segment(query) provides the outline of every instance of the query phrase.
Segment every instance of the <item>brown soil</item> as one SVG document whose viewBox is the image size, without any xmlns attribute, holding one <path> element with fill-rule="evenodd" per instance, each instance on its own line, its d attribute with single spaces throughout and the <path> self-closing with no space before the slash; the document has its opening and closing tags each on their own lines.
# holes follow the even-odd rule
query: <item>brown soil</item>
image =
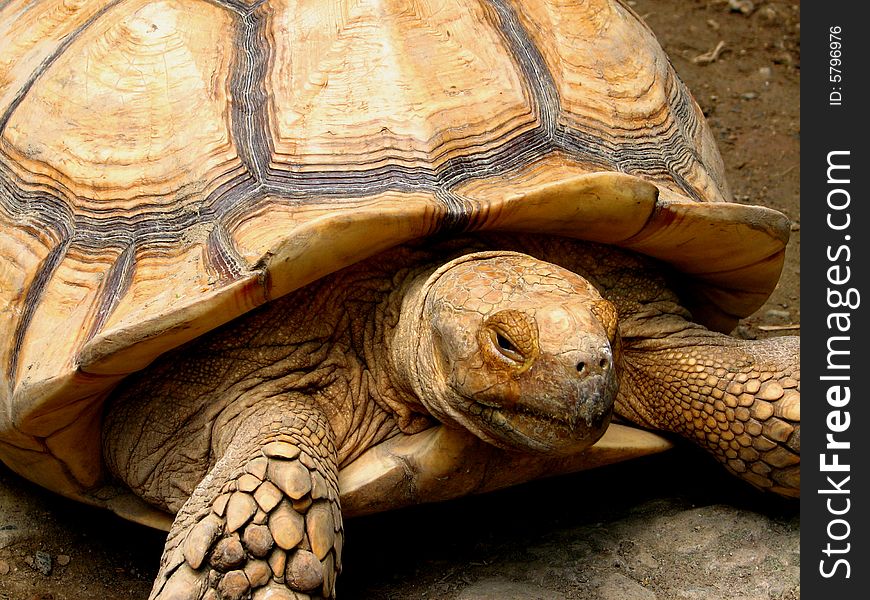
<svg viewBox="0 0 870 600">
<path fill-rule="evenodd" d="M 799 504 L 764 495 L 730 478 L 710 459 L 686 446 L 668 453 L 603 470 L 534 483 L 494 494 L 349 521 L 344 570 L 338 588 L 343 599 L 583 599 L 622 600 L 687 599 L 799 599 Z M 695 94 L 718 138 L 736 201 L 769 205 L 787 214 L 795 222 L 782 280 L 768 304 L 738 327 L 737 335 L 756 337 L 799 332 L 799 146 L 799 0 L 637 0 L 631 3 L 657 33 L 677 70 Z M 121 521 L 109 514 L 63 500 L 32 485 L 0 466 L 0 600 L 146 598 L 161 552 L 163 534 Z M 701 65 L 696 58 L 715 49 L 720 41 L 724 43 L 716 61 Z"/>
</svg>

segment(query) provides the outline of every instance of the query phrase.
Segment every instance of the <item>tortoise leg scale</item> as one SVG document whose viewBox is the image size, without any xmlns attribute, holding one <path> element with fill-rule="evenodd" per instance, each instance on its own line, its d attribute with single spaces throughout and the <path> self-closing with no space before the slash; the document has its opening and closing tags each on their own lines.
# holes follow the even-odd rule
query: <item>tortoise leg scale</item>
<svg viewBox="0 0 870 600">
<path fill-rule="evenodd" d="M 742 340 L 709 331 L 698 326 L 692 326 L 660 339 L 625 340 L 624 370 L 616 407 L 617 413 L 639 424 L 680 434 L 707 449 L 734 474 L 755 486 L 787 496 L 798 496 L 800 481 L 800 394 L 799 337 L 785 337 L 757 340 Z"/>
<path fill-rule="evenodd" d="M 151 594 L 152 600 L 207 600 L 252 598 L 256 600 L 294 600 L 334 597 L 334 584 L 340 565 L 343 531 L 337 488 L 337 472 L 331 431 L 324 415 L 312 403 L 296 402 L 290 411 L 276 403 L 256 407 L 233 437 L 225 453 L 202 481 L 176 517 L 163 554 L 160 571 Z"/>
</svg>

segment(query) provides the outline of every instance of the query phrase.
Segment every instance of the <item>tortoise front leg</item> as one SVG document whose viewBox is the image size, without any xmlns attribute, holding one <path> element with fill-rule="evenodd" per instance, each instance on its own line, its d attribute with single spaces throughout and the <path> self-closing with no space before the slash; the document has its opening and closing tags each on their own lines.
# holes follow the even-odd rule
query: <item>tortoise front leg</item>
<svg viewBox="0 0 870 600">
<path fill-rule="evenodd" d="M 335 576 L 339 570 L 343 531 L 338 496 L 336 458 L 332 431 L 323 413 L 308 399 L 279 399 L 260 402 L 237 417 L 245 421 L 232 436 L 223 454 L 177 514 L 166 543 L 160 569 L 150 596 L 151 600 L 262 599 L 278 600 L 334 597 Z"/>
<path fill-rule="evenodd" d="M 690 325 L 664 337 L 625 340 L 624 365 L 616 408 L 618 414 L 641 425 L 681 434 L 709 450 L 734 474 L 758 487 L 788 496 L 799 496 L 800 472 L 800 396 L 799 337 L 782 337 L 755 341 L 741 340 L 706 330 L 696 325 Z M 675 331 L 673 327 L 659 331 Z"/>
</svg>

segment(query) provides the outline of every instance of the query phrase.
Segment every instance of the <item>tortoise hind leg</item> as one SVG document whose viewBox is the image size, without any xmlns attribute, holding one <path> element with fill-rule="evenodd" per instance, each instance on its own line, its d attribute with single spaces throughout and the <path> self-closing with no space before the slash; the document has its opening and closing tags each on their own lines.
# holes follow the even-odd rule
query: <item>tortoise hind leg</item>
<svg viewBox="0 0 870 600">
<path fill-rule="evenodd" d="M 639 424 L 681 434 L 709 450 L 734 474 L 758 487 L 787 496 L 799 496 L 800 470 L 800 396 L 799 337 L 784 337 L 753 341 L 743 340 L 708 331 L 695 324 L 663 337 L 625 340 L 624 369 L 615 411 L 622 416 Z"/>
<path fill-rule="evenodd" d="M 151 593 L 151 600 L 268 598 L 272 599 L 333 598 L 335 577 L 339 570 L 343 533 L 338 497 L 336 460 L 331 431 L 324 415 L 312 403 L 286 401 L 282 403 L 264 402 L 251 408 L 223 454 L 178 513 L 168 537 L 159 572 Z"/>
</svg>

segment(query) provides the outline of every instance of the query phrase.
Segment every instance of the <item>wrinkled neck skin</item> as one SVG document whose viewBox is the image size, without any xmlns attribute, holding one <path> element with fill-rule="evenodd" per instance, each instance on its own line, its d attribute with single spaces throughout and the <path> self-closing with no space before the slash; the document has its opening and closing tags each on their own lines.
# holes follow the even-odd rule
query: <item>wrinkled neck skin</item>
<svg viewBox="0 0 870 600">
<path fill-rule="evenodd" d="M 399 321 L 388 336 L 389 342 L 390 367 L 395 374 L 393 378 L 399 388 L 405 391 L 409 407 L 427 412 L 440 422 L 456 428 L 461 420 L 454 406 L 446 400 L 449 394 L 443 375 L 434 350 L 434 332 L 427 317 L 427 301 L 434 285 L 442 274 L 459 263 L 478 259 L 482 256 L 494 257 L 505 256 L 505 252 L 494 251 L 482 253 L 467 254 L 433 268 L 422 271 L 407 284 L 402 295 Z"/>
<path fill-rule="evenodd" d="M 331 427 L 338 465 L 348 462 L 373 445 L 402 431 L 418 431 L 433 424 L 411 394 L 394 383 L 395 374 L 387 351 L 405 291 L 420 272 L 437 268 L 427 266 L 432 254 L 403 249 L 388 261 L 370 261 L 327 277 L 233 321 L 154 361 L 148 368 L 127 378 L 107 402 L 103 430 L 104 458 L 110 471 L 145 499 L 174 513 L 187 499 L 193 488 L 246 430 L 246 423 L 267 417 L 260 412 L 304 401 L 318 406 Z"/>
<path fill-rule="evenodd" d="M 180 469 L 192 475 L 184 480 L 198 481 L 225 451 L 247 418 L 265 405 L 296 394 L 318 404 L 332 427 L 339 465 L 347 463 L 373 445 L 400 432 L 413 433 L 433 425 L 433 417 L 450 425 L 457 420 L 452 407 L 443 401 L 444 382 L 431 378 L 436 369 L 432 335 L 423 328 L 420 316 L 435 273 L 448 262 L 469 253 L 504 248 L 551 260 L 573 253 L 582 264 L 565 264 L 566 269 L 579 271 L 601 289 L 618 282 L 595 281 L 593 270 L 609 271 L 598 250 L 587 252 L 584 244 L 527 236 L 490 236 L 448 241 L 436 246 L 400 247 L 327 277 L 228 324 L 159 359 L 143 371 L 128 378 L 108 402 L 104 431 L 105 455 L 110 469 L 146 498 L 172 506 L 173 484 Z M 596 420 L 596 427 L 602 428 L 601 414 L 590 415 L 577 408 L 567 418 L 571 423 Z M 192 489 L 176 493 L 181 498 Z"/>
</svg>

